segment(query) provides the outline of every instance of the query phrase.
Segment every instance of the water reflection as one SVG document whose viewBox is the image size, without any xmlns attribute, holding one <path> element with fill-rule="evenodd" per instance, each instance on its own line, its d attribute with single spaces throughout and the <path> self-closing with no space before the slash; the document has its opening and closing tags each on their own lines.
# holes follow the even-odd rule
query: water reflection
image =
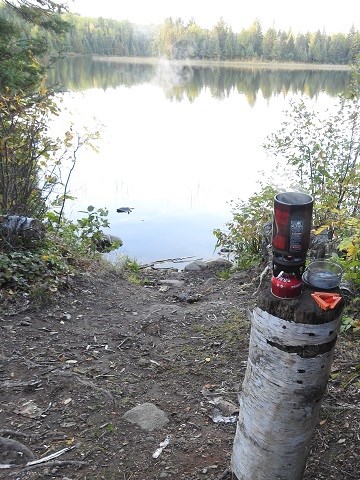
<svg viewBox="0 0 360 480">
<path fill-rule="evenodd" d="M 199 67 L 181 66 L 162 61 L 155 65 L 135 63 L 126 63 L 108 60 L 93 59 L 89 57 L 76 57 L 61 60 L 50 73 L 48 83 L 60 85 L 65 90 L 80 91 L 92 88 L 100 88 L 105 90 L 111 87 L 123 86 L 130 87 L 141 84 L 157 82 L 163 89 L 167 99 L 182 102 L 185 98 L 191 102 L 197 99 L 203 89 L 209 89 L 213 97 L 221 100 L 228 97 L 233 90 L 245 95 L 249 104 L 253 107 L 259 94 L 267 100 L 274 95 L 286 95 L 290 93 L 304 93 L 309 97 L 314 99 L 321 91 L 330 96 L 336 96 L 343 92 L 349 83 L 350 73 L 345 71 L 287 70 L 248 68 L 244 69 L 217 67 Z"/>
<path fill-rule="evenodd" d="M 336 98 L 348 84 L 349 74 L 345 72 L 267 70 L 199 67 L 181 67 L 160 61 L 157 65 L 92 60 L 88 58 L 73 58 L 62 61 L 52 73 L 51 81 L 63 84 L 64 88 L 62 108 L 58 128 L 66 128 L 69 117 L 77 131 L 83 125 L 92 131 L 102 125 L 101 137 L 97 153 L 90 150 L 79 152 L 75 170 L 71 179 L 70 192 L 77 200 L 67 208 L 67 216 L 80 217 L 79 212 L 91 205 L 108 208 L 112 233 L 124 241 L 122 252 L 145 263 L 162 258 L 194 256 L 207 259 L 213 256 L 215 241 L 212 230 L 223 226 L 230 218 L 229 202 L 240 198 L 244 200 L 254 193 L 257 181 L 271 174 L 273 163 L 262 146 L 265 138 L 279 128 L 290 100 L 307 99 L 316 107 L 327 108 L 336 102 Z M 129 216 L 115 212 L 121 206 L 135 207 Z"/>
</svg>

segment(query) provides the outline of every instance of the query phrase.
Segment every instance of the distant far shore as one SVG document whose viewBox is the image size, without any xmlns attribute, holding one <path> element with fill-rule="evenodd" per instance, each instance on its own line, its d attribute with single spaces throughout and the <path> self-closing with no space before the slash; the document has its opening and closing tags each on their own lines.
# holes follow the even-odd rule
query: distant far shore
<svg viewBox="0 0 360 480">
<path fill-rule="evenodd" d="M 273 62 L 251 61 L 222 61 L 216 60 L 212 61 L 208 60 L 203 60 L 188 59 L 184 60 L 172 60 L 171 62 L 178 65 L 205 67 L 218 67 L 237 68 L 258 69 L 279 70 L 277 69 L 288 70 L 314 70 L 319 71 L 323 70 L 330 71 L 349 71 L 353 68 L 348 65 L 324 64 L 316 64 L 289 62 Z M 123 63 L 146 64 L 156 64 L 163 59 L 156 57 L 128 57 L 92 55 L 93 58 L 99 61 L 109 61 Z"/>
</svg>

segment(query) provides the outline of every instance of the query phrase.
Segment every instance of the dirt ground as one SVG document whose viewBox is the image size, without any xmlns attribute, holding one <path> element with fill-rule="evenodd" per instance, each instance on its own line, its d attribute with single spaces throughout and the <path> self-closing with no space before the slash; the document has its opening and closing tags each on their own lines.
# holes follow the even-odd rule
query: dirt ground
<svg viewBox="0 0 360 480">
<path fill-rule="evenodd" d="M 249 314 L 255 304 L 259 272 L 236 273 L 224 280 L 215 267 L 198 272 L 145 269 L 139 273 L 140 283 L 132 283 L 121 274 L 103 269 L 73 277 L 71 288 L 44 301 L 42 305 L 12 302 L 8 292 L 2 292 L 0 319 L 1 344 L 0 349 L 0 464 L 23 463 L 19 467 L 0 470 L 0 479 L 44 479 L 189 480 L 231 480 L 229 468 L 236 423 L 214 422 L 232 416 L 231 405 L 236 405 L 246 366 L 250 325 Z M 348 333 L 339 337 L 331 377 L 303 480 L 360 480 L 360 382 L 359 335 Z M 122 418 L 131 407 L 151 402 L 164 412 L 170 422 L 149 432 Z M 44 463 L 25 467 L 25 461 L 41 458 L 60 451 L 61 455 Z M 168 435 L 171 440 L 156 459 L 152 456 Z M 216 407 L 214 399 L 221 397 L 221 401 Z"/>
</svg>

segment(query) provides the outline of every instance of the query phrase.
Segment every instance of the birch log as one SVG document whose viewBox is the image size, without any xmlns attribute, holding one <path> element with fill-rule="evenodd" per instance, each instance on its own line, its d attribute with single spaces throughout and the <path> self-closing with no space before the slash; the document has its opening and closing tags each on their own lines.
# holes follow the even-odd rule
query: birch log
<svg viewBox="0 0 360 480">
<path fill-rule="evenodd" d="M 20 245 L 30 245 L 35 242 L 44 238 L 45 234 L 45 227 L 41 221 L 37 219 L 18 215 L 0 215 L 0 249 L 5 251 L 12 250 Z"/>
<path fill-rule="evenodd" d="M 258 307 L 253 310 L 248 363 L 242 390 L 239 396 L 240 409 L 232 456 L 232 471 L 238 480 L 300 480 L 303 476 L 309 451 L 309 447 L 317 424 L 322 400 L 325 392 L 330 372 L 341 315 L 342 307 L 330 312 L 321 311 L 308 300 L 307 304 L 308 308 L 302 309 L 300 300 L 293 301 L 273 299 L 263 303 L 270 311 L 284 309 L 284 318 L 280 318 Z"/>
</svg>

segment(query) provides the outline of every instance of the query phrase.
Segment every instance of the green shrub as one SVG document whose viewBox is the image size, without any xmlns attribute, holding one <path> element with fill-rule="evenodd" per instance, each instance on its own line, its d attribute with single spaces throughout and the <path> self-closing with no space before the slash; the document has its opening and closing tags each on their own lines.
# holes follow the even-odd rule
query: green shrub
<svg viewBox="0 0 360 480">
<path fill-rule="evenodd" d="M 234 260 L 238 268 L 244 269 L 259 262 L 261 254 L 261 248 L 263 240 L 263 225 L 272 219 L 273 201 L 277 190 L 271 186 L 265 186 L 259 193 L 252 196 L 246 201 L 232 202 L 232 221 L 226 224 L 227 229 L 226 233 L 218 229 L 213 232 L 217 239 L 216 247 L 228 252 L 228 256 Z"/>
</svg>

